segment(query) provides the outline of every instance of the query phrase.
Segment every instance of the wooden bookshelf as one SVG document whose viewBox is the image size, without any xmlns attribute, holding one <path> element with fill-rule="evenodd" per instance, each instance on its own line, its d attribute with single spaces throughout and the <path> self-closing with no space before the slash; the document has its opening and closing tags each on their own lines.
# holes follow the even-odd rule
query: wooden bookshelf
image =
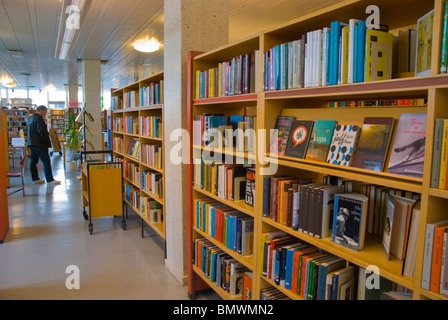
<svg viewBox="0 0 448 320">
<path fill-rule="evenodd" d="M 266 139 L 265 151 L 256 153 L 254 157 L 245 153 L 239 154 L 233 150 L 214 150 L 208 147 L 192 144 L 191 149 L 192 158 L 205 151 L 212 151 L 235 157 L 256 160 L 255 204 L 252 210 L 245 211 L 255 218 L 254 241 L 252 294 L 254 299 L 260 299 L 260 289 L 272 286 L 285 293 L 291 299 L 302 301 L 302 297 L 276 284 L 262 275 L 260 271 L 260 249 L 261 234 L 268 231 L 282 231 L 302 241 L 315 246 L 333 255 L 343 258 L 347 263 L 364 268 L 374 264 L 379 268 L 381 276 L 412 291 L 414 300 L 435 299 L 448 300 L 441 295 L 421 288 L 426 224 L 447 218 L 448 191 L 430 188 L 432 165 L 435 118 L 448 118 L 448 75 L 439 73 L 444 0 L 425 1 L 411 0 L 388 1 L 384 0 L 364 1 L 347 0 L 269 28 L 254 36 L 207 52 L 190 52 L 190 61 L 188 69 L 188 123 L 191 142 L 194 131 L 193 121 L 196 115 L 208 113 L 243 114 L 247 108 L 253 108 L 257 118 L 256 129 L 274 129 L 277 117 L 281 115 L 293 116 L 298 120 L 316 120 L 335 119 L 340 124 L 349 123 L 362 124 L 364 117 L 393 117 L 397 123 L 402 113 L 423 113 L 427 115 L 426 141 L 423 178 L 415 178 L 396 174 L 333 165 L 321 162 L 269 155 L 269 139 Z M 274 46 L 299 39 L 302 34 L 327 27 L 335 20 L 346 22 L 353 18 L 364 20 L 368 17 L 364 11 L 368 5 L 377 5 L 381 12 L 381 23 L 390 26 L 390 33 L 396 34 L 399 30 L 415 28 L 418 19 L 434 8 L 434 15 L 431 72 L 428 76 L 416 77 L 411 73 L 401 74 L 390 80 L 270 91 L 263 91 L 263 63 L 258 66 L 256 74 L 258 84 L 255 91 L 248 94 L 198 98 L 197 87 L 197 72 L 212 68 L 239 55 L 257 51 L 262 62 L 264 53 Z M 263 199 L 263 169 L 268 160 L 278 166 L 277 174 L 291 175 L 311 179 L 316 182 L 322 182 L 323 177 L 327 175 L 420 194 L 421 202 L 420 222 L 418 232 L 415 273 L 413 277 L 402 276 L 403 261 L 392 256 L 388 261 L 381 247 L 381 237 L 368 234 L 363 250 L 355 251 L 336 244 L 330 238 L 320 239 L 292 229 L 262 215 Z M 244 212 L 247 208 L 223 199 L 194 185 L 194 164 L 188 170 L 189 184 L 188 190 L 189 208 L 189 253 L 195 239 L 204 237 L 211 241 L 207 235 L 193 226 L 193 198 L 208 198 Z M 401 106 L 331 108 L 328 102 L 344 100 L 423 99 L 428 102 L 424 104 Z M 208 285 L 224 298 L 229 298 L 194 265 L 189 265 L 189 294 L 194 297 L 196 291 Z M 203 282 L 196 281 L 195 273 Z M 243 258 L 236 256 L 237 260 L 242 262 Z M 391 155 L 389 150 L 386 163 Z"/>
<path fill-rule="evenodd" d="M 163 96 L 163 72 L 160 72 L 118 89 L 112 91 L 112 117 L 111 121 L 112 125 L 112 148 L 114 156 L 125 162 L 129 162 L 133 163 L 137 166 L 139 171 L 146 170 L 162 175 L 162 195 L 156 195 L 142 188 L 139 177 L 136 182 L 124 176 L 124 185 L 130 185 L 139 190 L 139 196 L 148 198 L 154 201 L 162 207 L 163 217 L 162 222 L 153 222 L 141 212 L 141 208 L 136 206 L 126 198 L 126 190 L 124 197 L 126 205 L 138 214 L 142 221 L 142 228 L 144 223 L 154 230 L 162 239 L 166 240 L 165 205 L 164 166 L 164 155 Z M 144 161 L 141 155 L 141 144 L 159 146 L 162 148 L 159 154 L 160 159 L 159 164 L 152 165 Z M 157 136 L 143 133 L 141 124 L 144 117 L 151 117 L 160 119 L 158 124 Z M 129 154 L 128 151 L 129 144 L 133 141 L 139 143 L 140 150 L 139 154 Z M 134 126 L 129 126 L 132 118 L 134 121 Z M 158 85 L 158 89 L 154 88 L 155 83 Z M 151 92 L 146 88 L 150 88 L 153 87 Z M 157 90 L 157 98 L 155 95 Z"/>
</svg>

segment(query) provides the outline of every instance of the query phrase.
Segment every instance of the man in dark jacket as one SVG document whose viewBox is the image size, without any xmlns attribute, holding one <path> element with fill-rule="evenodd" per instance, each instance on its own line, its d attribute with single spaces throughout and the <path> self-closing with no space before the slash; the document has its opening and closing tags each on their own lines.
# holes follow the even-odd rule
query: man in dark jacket
<svg viewBox="0 0 448 320">
<path fill-rule="evenodd" d="M 54 179 L 52 174 L 51 161 L 48 152 L 48 150 L 51 146 L 50 138 L 44 118 L 47 113 L 47 108 L 41 105 L 36 109 L 36 113 L 29 117 L 27 127 L 28 145 L 31 151 L 30 160 L 30 168 L 32 179 L 34 184 L 42 184 L 46 181 L 39 179 L 37 164 L 40 159 L 42 161 L 47 184 L 60 184 L 60 181 Z"/>
</svg>

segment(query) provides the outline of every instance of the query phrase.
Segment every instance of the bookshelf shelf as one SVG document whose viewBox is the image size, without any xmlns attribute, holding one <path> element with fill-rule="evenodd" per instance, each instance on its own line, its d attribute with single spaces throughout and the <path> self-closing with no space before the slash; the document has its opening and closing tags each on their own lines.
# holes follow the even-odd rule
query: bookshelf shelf
<svg viewBox="0 0 448 320">
<path fill-rule="evenodd" d="M 227 292 L 221 288 L 217 286 L 216 285 L 215 283 L 210 281 L 208 277 L 204 275 L 204 273 L 197 267 L 193 265 L 192 267 L 196 275 L 198 275 L 204 282 L 208 284 L 209 287 L 213 288 L 213 289 L 222 299 L 227 300 L 241 300 L 241 297 L 236 297 L 238 298 L 233 297 Z"/>
<path fill-rule="evenodd" d="M 448 299 L 440 295 L 422 288 L 423 267 L 426 225 L 430 222 L 448 218 L 445 208 L 448 204 L 448 190 L 431 189 L 432 161 L 434 153 L 435 119 L 448 119 L 448 74 L 441 74 L 440 69 L 444 0 L 423 1 L 413 0 L 375 0 L 368 2 L 359 0 L 345 0 L 266 29 L 255 36 L 206 52 L 190 52 L 190 62 L 188 68 L 188 127 L 193 143 L 191 148 L 192 160 L 205 151 L 256 161 L 255 200 L 254 207 L 248 208 L 220 198 L 196 186 L 194 179 L 197 169 L 193 163 L 189 167 L 188 177 L 191 182 L 188 191 L 190 248 L 198 237 L 208 237 L 193 226 L 193 199 L 208 198 L 252 216 L 255 220 L 252 295 L 255 300 L 260 299 L 260 288 L 275 287 L 293 300 L 305 300 L 263 276 L 260 266 L 263 262 L 262 242 L 268 232 L 283 232 L 294 239 L 307 243 L 346 261 L 347 265 L 353 265 L 364 269 L 373 265 L 377 266 L 382 277 L 412 291 L 413 299 Z M 366 242 L 359 252 L 334 243 L 331 238 L 320 239 L 298 231 L 263 216 L 266 195 L 272 199 L 274 195 L 264 194 L 264 169 L 275 162 L 279 169 L 272 176 L 293 176 L 321 183 L 329 176 L 336 177 L 343 181 L 351 180 L 355 183 L 385 187 L 389 191 L 419 198 L 421 206 L 417 233 L 414 277 L 404 276 L 403 272 L 407 262 L 392 255 L 389 261 L 382 248 L 382 236 L 366 233 Z M 411 71 L 392 71 L 392 79 L 387 80 L 322 86 L 321 81 L 314 88 L 304 84 L 299 88 L 270 91 L 266 89 L 268 80 L 264 72 L 265 66 L 271 66 L 273 55 L 266 55 L 272 48 L 301 39 L 311 41 L 307 33 L 329 26 L 334 21 L 348 22 L 352 19 L 365 22 L 367 5 L 376 5 L 381 11 L 381 23 L 389 26 L 389 32 L 398 37 L 400 31 L 416 28 L 418 20 L 434 8 L 433 38 L 430 71 L 426 76 L 417 76 Z M 291 116 L 298 120 L 336 120 L 339 125 L 351 124 L 361 126 L 365 117 L 393 117 L 395 121 L 383 171 L 379 172 L 353 167 L 344 167 L 317 161 L 297 159 L 284 156 L 276 157 L 269 154 L 270 141 L 266 138 L 265 149 L 252 156 L 246 153 L 238 153 L 233 150 L 217 150 L 209 147 L 199 146 L 194 134 L 198 132 L 197 120 L 206 114 L 245 115 L 248 110 L 256 118 L 256 129 L 268 132 L 276 127 L 276 121 L 278 116 Z M 414 177 L 387 172 L 387 165 L 396 136 L 398 122 L 402 115 L 407 113 L 426 114 L 426 129 L 423 177 Z M 198 75 L 205 70 L 215 68 L 222 62 L 252 52 L 257 52 L 259 63 L 256 68 L 255 77 L 257 84 L 255 91 L 249 94 L 204 98 Z M 198 274 L 203 278 L 199 269 L 192 265 L 189 269 L 189 275 Z M 197 287 L 189 280 L 189 293 Z M 218 292 L 217 288 L 205 278 L 205 283 Z M 344 102 L 362 102 L 347 104 L 351 107 L 342 107 Z M 287 73 L 282 69 L 276 76 Z M 391 103 L 385 100 L 397 100 Z"/>
<path fill-rule="evenodd" d="M 164 148 L 163 129 L 163 72 L 159 72 L 121 88 L 117 89 L 112 92 L 112 123 L 114 123 L 114 128 L 122 126 L 119 131 L 113 131 L 112 135 L 117 137 L 119 145 L 124 152 L 114 151 L 114 156 L 118 157 L 124 161 L 134 163 L 138 168 L 138 174 L 143 171 L 147 171 L 153 174 L 162 174 L 161 182 L 163 186 L 161 191 L 163 195 L 165 194 L 164 187 L 164 165 L 162 159 L 162 168 L 150 165 L 141 160 L 142 149 L 139 150 L 140 157 L 135 157 L 131 151 L 135 146 L 130 143 L 139 142 L 138 148 L 142 148 L 142 144 L 153 146 L 159 146 Z M 142 201 L 153 200 L 162 208 L 162 215 L 161 222 L 153 222 L 141 212 L 142 209 L 135 206 L 125 198 L 125 203 L 133 209 L 138 214 L 142 221 L 152 228 L 162 239 L 166 240 L 165 211 L 165 196 L 160 197 L 144 189 L 139 183 L 135 182 L 124 176 L 124 182 L 132 186 L 137 190 L 138 204 Z M 157 124 L 157 130 L 160 130 L 160 138 L 154 138 L 141 135 L 142 118 L 148 116 L 160 119 L 160 123 Z M 115 141 L 112 149 L 115 150 Z M 124 131 L 130 131 L 135 133 L 128 133 Z M 117 124 L 113 121 L 117 118 Z M 140 176 L 136 177 L 140 182 Z M 164 157 L 160 151 L 160 156 Z M 142 226 L 142 236 L 143 234 L 143 224 Z M 150 154 L 148 157 L 155 156 Z M 155 130 L 155 126 L 151 129 Z M 150 210 L 148 207 L 148 215 Z"/>
</svg>

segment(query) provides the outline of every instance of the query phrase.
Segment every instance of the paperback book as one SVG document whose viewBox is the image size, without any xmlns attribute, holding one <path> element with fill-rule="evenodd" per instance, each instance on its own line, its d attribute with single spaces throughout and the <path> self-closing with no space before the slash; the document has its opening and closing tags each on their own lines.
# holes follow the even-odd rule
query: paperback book
<svg viewBox="0 0 448 320">
<path fill-rule="evenodd" d="M 358 142 L 361 130 L 360 126 L 354 125 L 337 125 L 335 128 L 332 140 L 327 158 L 327 162 L 331 164 L 346 166 L 352 166 L 354 156 Z"/>
<path fill-rule="evenodd" d="M 364 122 L 359 140 L 355 158 L 353 165 L 355 167 L 377 171 L 383 171 L 385 160 L 390 142 L 391 137 L 394 124 L 394 118 L 390 117 L 365 117 Z"/>
<path fill-rule="evenodd" d="M 420 178 L 423 178 L 423 170 L 425 149 L 426 127 L 426 113 L 405 113 L 400 116 L 388 165 L 388 172 Z"/>
<path fill-rule="evenodd" d="M 314 124 L 306 156 L 306 160 L 312 160 L 325 162 L 326 161 L 336 122 L 335 120 L 316 120 Z"/>
<path fill-rule="evenodd" d="M 273 155 L 284 156 L 285 154 L 288 139 L 292 124 L 295 118 L 291 116 L 278 116 L 274 132 L 271 139 L 270 148 L 270 154 Z"/>
<path fill-rule="evenodd" d="M 304 120 L 294 120 L 291 129 L 288 140 L 287 148 L 286 149 L 285 156 L 301 159 L 304 159 L 305 157 L 309 141 L 310 141 L 311 133 L 313 127 L 314 121 L 308 120 L 310 121 Z"/>
</svg>

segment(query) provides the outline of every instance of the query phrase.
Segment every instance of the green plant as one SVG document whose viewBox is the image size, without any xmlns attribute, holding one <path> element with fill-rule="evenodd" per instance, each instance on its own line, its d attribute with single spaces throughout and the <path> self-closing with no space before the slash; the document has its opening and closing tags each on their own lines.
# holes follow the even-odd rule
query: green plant
<svg viewBox="0 0 448 320">
<path fill-rule="evenodd" d="M 67 144 L 71 151 L 71 158 L 73 159 L 74 154 L 77 152 L 81 144 L 78 133 L 78 125 L 75 119 L 75 115 L 72 113 L 68 113 L 68 120 L 65 128 L 64 135 L 66 135 L 67 139 Z"/>
</svg>

